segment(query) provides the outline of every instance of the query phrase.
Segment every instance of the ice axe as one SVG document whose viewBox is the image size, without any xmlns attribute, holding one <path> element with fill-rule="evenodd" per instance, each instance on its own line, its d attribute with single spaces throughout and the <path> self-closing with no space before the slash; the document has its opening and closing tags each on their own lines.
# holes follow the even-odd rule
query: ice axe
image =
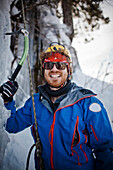
<svg viewBox="0 0 113 170">
<path fill-rule="evenodd" d="M 29 32 L 28 31 L 22 28 L 18 30 L 18 31 L 6 33 L 4 34 L 6 35 L 21 34 L 24 36 L 24 48 L 22 56 L 16 68 L 11 77 L 10 79 L 9 77 L 9 80 L 14 81 L 22 67 L 23 64 L 28 54 L 29 48 L 29 36 L 28 38 Z M 2 93 L 2 89 L 0 85 L 0 93 Z"/>
</svg>

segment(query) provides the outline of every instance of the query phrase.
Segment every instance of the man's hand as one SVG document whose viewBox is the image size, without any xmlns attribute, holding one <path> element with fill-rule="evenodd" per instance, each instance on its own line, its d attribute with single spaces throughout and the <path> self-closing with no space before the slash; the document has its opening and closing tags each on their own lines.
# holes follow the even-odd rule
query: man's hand
<svg viewBox="0 0 113 170">
<path fill-rule="evenodd" d="M 15 81 L 10 81 L 12 80 L 6 82 L 1 86 L 2 90 L 2 97 L 4 101 L 5 102 L 9 102 L 10 100 L 10 103 L 13 99 L 13 97 L 16 92 L 18 88 L 18 83 Z"/>
</svg>

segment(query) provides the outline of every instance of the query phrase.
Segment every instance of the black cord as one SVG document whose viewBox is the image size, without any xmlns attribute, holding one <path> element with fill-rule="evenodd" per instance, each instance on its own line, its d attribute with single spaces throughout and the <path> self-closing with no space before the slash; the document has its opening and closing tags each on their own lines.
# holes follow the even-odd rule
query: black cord
<svg viewBox="0 0 113 170">
<path fill-rule="evenodd" d="M 29 163 L 32 150 L 33 150 L 34 146 L 36 146 L 36 143 L 32 145 L 29 151 L 26 164 L 26 170 L 30 169 L 29 168 Z"/>
</svg>

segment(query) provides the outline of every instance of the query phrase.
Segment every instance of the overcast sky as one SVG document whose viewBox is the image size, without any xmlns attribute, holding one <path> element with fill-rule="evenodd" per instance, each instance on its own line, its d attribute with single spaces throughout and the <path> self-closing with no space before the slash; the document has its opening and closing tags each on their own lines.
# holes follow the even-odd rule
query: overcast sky
<svg viewBox="0 0 113 170">
<path fill-rule="evenodd" d="M 93 32 L 92 34 L 94 38 L 90 43 L 84 44 L 81 38 L 77 39 L 74 39 L 73 44 L 73 45 L 77 51 L 77 53 L 80 65 L 83 72 L 88 75 L 95 77 L 99 76 L 100 79 L 103 79 L 105 71 L 108 68 L 110 69 L 107 71 L 111 73 L 105 78 L 105 81 L 112 82 L 113 84 L 113 73 L 112 74 L 111 72 L 113 72 L 113 2 L 112 0 L 111 1 L 109 0 L 107 4 L 107 1 L 102 7 L 104 11 L 104 16 L 109 16 L 111 22 L 109 24 L 103 25 L 101 26 L 100 30 Z M 104 74 L 100 77 L 99 74 L 98 75 L 99 69 L 102 64 L 103 64 L 100 71 Z M 110 63 L 109 66 L 108 66 L 108 62 Z"/>
</svg>

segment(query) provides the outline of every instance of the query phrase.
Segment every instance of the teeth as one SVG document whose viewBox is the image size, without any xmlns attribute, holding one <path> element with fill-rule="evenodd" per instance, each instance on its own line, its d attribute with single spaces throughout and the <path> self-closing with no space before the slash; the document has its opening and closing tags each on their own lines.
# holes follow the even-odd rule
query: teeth
<svg viewBox="0 0 113 170">
<path fill-rule="evenodd" d="M 51 75 L 51 77 L 56 78 L 56 77 L 60 77 L 60 75 Z"/>
</svg>

